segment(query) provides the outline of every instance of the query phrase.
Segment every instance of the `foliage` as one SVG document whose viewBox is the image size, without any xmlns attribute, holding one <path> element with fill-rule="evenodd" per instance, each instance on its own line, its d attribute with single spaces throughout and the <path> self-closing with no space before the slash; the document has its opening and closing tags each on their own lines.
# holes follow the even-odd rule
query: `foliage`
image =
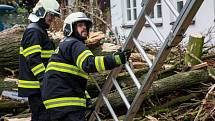
<svg viewBox="0 0 215 121">
<path fill-rule="evenodd" d="M 22 7 L 18 7 L 17 9 L 17 13 L 20 14 L 27 13 L 28 12 L 26 8 Z"/>
</svg>

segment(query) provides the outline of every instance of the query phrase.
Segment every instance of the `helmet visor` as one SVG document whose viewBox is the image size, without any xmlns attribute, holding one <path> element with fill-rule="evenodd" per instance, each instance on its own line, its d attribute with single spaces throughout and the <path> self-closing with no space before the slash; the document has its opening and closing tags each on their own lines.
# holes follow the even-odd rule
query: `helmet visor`
<svg viewBox="0 0 215 121">
<path fill-rule="evenodd" d="M 44 18 L 46 13 L 46 10 L 42 7 L 38 8 L 38 9 L 35 13 L 36 16 L 40 18 Z"/>
<path fill-rule="evenodd" d="M 55 17 L 60 17 L 60 11 L 54 12 L 49 11 L 47 14 L 48 14 Z"/>
</svg>

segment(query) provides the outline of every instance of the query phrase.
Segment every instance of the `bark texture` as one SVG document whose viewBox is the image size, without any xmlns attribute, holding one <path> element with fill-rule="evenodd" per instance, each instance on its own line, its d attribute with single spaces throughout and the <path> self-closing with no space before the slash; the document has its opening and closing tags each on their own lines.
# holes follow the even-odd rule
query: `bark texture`
<svg viewBox="0 0 215 121">
<path fill-rule="evenodd" d="M 204 42 L 204 37 L 202 35 L 198 34 L 194 35 L 192 35 L 190 36 L 188 45 L 186 49 L 188 50 L 186 50 L 185 59 L 185 64 L 189 66 L 194 66 L 192 65 L 200 64 L 199 60 L 197 59 L 200 59 L 202 55 L 202 51 Z"/>
<path fill-rule="evenodd" d="M 0 32 L 0 71 L 5 71 L 4 67 L 5 68 L 16 69 L 18 68 L 19 59 L 18 58 L 19 54 L 20 41 L 22 37 L 24 31 L 24 27 L 22 26 L 14 26 L 13 28 L 6 30 L 2 32 Z"/>
<path fill-rule="evenodd" d="M 210 78 L 209 74 L 207 70 L 194 70 L 196 71 L 192 71 L 175 74 L 175 75 L 164 78 L 160 80 L 155 81 L 152 86 L 149 90 L 149 91 L 144 94 L 146 95 L 144 99 L 151 97 L 149 98 L 151 98 L 155 96 L 161 96 L 165 94 L 171 93 L 174 91 L 185 89 L 204 82 L 208 81 Z M 113 108 L 122 109 L 120 108 L 125 109 L 126 112 L 126 108 L 118 92 L 114 92 L 107 95 L 108 98 L 113 107 Z M 130 103 L 131 103 L 135 96 L 137 92 L 137 88 L 135 87 L 131 88 L 124 88 L 123 91 L 127 98 Z M 103 107 L 102 110 L 103 113 L 107 113 L 108 112 L 106 107 Z M 118 110 L 121 112 L 126 113 L 122 111 L 124 110 Z M 214 67 L 213 70 L 215 70 Z M 95 98 L 94 100 L 96 100 Z"/>
</svg>

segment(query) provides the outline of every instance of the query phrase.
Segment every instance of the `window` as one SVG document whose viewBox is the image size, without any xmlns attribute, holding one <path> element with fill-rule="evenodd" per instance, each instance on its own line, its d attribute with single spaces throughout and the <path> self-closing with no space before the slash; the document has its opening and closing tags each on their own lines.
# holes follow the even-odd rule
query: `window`
<svg viewBox="0 0 215 121">
<path fill-rule="evenodd" d="M 157 5 L 157 17 L 160 18 L 162 17 L 161 2 L 161 0 L 158 0 L 157 3 L 156 7 Z"/>
<path fill-rule="evenodd" d="M 153 9 L 150 15 L 151 18 L 162 18 L 162 13 L 161 0 L 158 0 L 154 8 L 154 11 Z"/>
<path fill-rule="evenodd" d="M 155 8 L 151 11 L 150 18 L 152 18 L 152 20 L 155 24 L 157 26 L 162 26 L 163 21 L 162 18 L 162 5 L 161 0 L 158 0 L 154 7 Z M 147 27 L 149 27 L 149 25 L 147 21 L 145 25 Z"/>
<path fill-rule="evenodd" d="M 179 13 L 180 13 L 184 5 L 184 1 L 182 0 L 171 0 L 171 1 L 175 8 L 178 12 Z M 171 17 L 170 21 L 170 25 L 173 25 L 176 19 L 175 15 L 172 13 L 172 12 L 171 10 L 170 19 Z"/>
<path fill-rule="evenodd" d="M 126 0 L 127 14 L 127 21 L 130 21 L 138 19 L 137 18 L 137 1 L 135 0 Z"/>
<path fill-rule="evenodd" d="M 172 0 L 172 2 L 179 13 L 180 15 L 180 13 L 183 8 L 186 1 L 187 0 Z M 173 25 L 176 19 L 176 18 L 172 12 L 171 14 L 170 17 L 171 15 L 171 19 L 170 22 L 171 20 L 170 24 Z M 194 24 L 195 22 L 195 18 L 194 16 L 192 23 L 190 24 Z"/>
<path fill-rule="evenodd" d="M 177 11 L 180 13 L 183 7 L 183 1 L 177 1 Z"/>
<path fill-rule="evenodd" d="M 184 6 L 184 0 L 177 0 L 177 11 L 180 13 Z M 195 15 L 194 17 L 191 24 L 194 24 L 195 22 Z"/>
</svg>

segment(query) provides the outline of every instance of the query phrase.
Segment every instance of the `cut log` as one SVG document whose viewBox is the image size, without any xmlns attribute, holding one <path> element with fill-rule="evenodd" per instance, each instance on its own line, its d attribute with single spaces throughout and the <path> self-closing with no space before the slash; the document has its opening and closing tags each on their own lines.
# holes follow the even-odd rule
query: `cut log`
<svg viewBox="0 0 215 121">
<path fill-rule="evenodd" d="M 169 101 L 168 100 L 165 104 L 158 106 L 153 107 L 153 108 L 146 112 L 147 113 L 145 114 L 150 113 L 156 112 L 160 110 L 165 110 L 165 108 L 172 107 L 186 101 L 190 101 L 189 100 L 199 96 L 200 95 L 202 94 L 200 93 L 191 93 L 191 94 L 174 98 Z M 200 101 L 199 102 L 200 104 Z"/>
<path fill-rule="evenodd" d="M 145 99 L 149 97 L 151 98 L 154 96 L 161 96 L 165 94 L 171 93 L 174 91 L 175 91 L 188 88 L 203 82 L 209 81 L 210 77 L 207 70 L 194 70 L 196 71 L 191 71 L 187 72 L 179 73 L 172 76 L 167 77 L 157 81 L 153 82 L 153 84 L 149 91 L 145 93 L 147 95 L 143 98 Z M 113 92 L 115 93 L 111 93 L 107 96 L 109 100 L 113 107 L 113 108 L 124 109 L 125 109 L 126 112 L 126 108 L 118 92 Z M 122 89 L 127 98 L 130 103 L 134 98 L 137 92 L 137 88 L 136 87 L 132 88 Z M 104 108 L 103 106 L 102 111 L 103 113 L 107 113 L 108 112 L 105 106 Z M 126 113 L 122 111 L 124 110 L 120 110 L 120 114 L 121 112 Z M 215 70 L 214 67 L 213 70 Z M 94 101 L 96 100 L 95 98 Z"/>
<path fill-rule="evenodd" d="M 18 61 L 19 63 L 18 57 L 20 41 L 22 37 L 22 35 L 24 31 L 24 27 L 22 26 L 14 26 L 13 28 L 6 30 L 2 32 L 0 32 L 0 64 L 0 71 L 4 71 L 4 68 L 17 69 L 18 67 Z"/>
<path fill-rule="evenodd" d="M 19 61 L 19 54 L 20 42 L 22 38 L 24 30 L 25 30 L 26 26 L 22 25 L 17 25 L 13 27 L 4 31 L 0 32 L 0 73 L 1 71 L 2 75 L 5 75 L 4 72 L 8 72 L 9 69 L 10 70 L 14 71 L 16 70 L 17 72 Z M 94 50 L 95 46 L 93 45 L 99 44 L 101 38 L 102 39 L 105 37 L 103 33 L 96 32 L 95 31 L 96 35 L 94 34 L 86 44 L 93 47 Z M 49 34 L 50 38 L 54 41 L 55 45 L 58 45 L 60 41 L 63 37 L 62 32 L 58 32 L 60 31 L 56 32 L 49 32 Z M 98 47 L 99 52 L 101 52 L 101 49 Z M 97 55 L 99 54 L 94 54 Z M 10 72 L 12 71 L 9 71 Z"/>
<path fill-rule="evenodd" d="M 19 54 L 20 42 L 22 38 L 24 30 L 25 30 L 26 26 L 22 25 L 15 25 L 15 26 L 9 29 L 5 30 L 1 32 L 0 33 L 0 72 L 4 72 L 9 69 L 12 70 L 16 70 L 18 69 L 19 59 Z M 59 42 L 59 38 L 55 39 L 52 39 L 57 46 Z"/>
<path fill-rule="evenodd" d="M 195 65 L 190 69 L 193 70 L 194 70 L 206 68 L 208 67 L 208 63 L 206 62 L 202 63 L 197 65 Z"/>
<path fill-rule="evenodd" d="M 96 86 L 95 81 L 100 87 L 100 89 L 105 82 L 107 75 L 108 77 L 108 72 L 103 72 L 105 73 L 96 73 L 89 75 L 93 78 L 90 78 L 88 81 L 87 90 L 92 98 L 95 97 L 97 97 L 99 93 L 99 91 Z M 130 77 L 127 72 L 122 72 L 124 73 L 120 73 L 117 78 L 118 82 L 119 82 L 120 86 L 125 87 L 133 86 L 133 84 Z M 135 69 L 134 72 L 137 77 L 140 77 L 144 75 L 148 70 L 148 68 L 143 68 L 145 69 Z"/>
<path fill-rule="evenodd" d="M 28 108 L 28 103 L 27 102 L 23 102 L 10 100 L 0 100 L 0 113 L 12 113 L 17 114 L 23 111 L 27 108 Z"/>
<path fill-rule="evenodd" d="M 10 82 L 0 81 L 0 94 L 1 94 L 3 90 L 12 90 L 13 88 L 17 88 L 17 86 L 16 82 Z"/>
<path fill-rule="evenodd" d="M 97 82 L 101 89 L 102 86 L 105 82 L 107 75 L 108 77 L 108 72 L 104 72 L 106 73 L 94 73 L 94 74 L 90 76 L 94 78 L 90 78 L 88 81 L 87 89 L 89 93 L 92 98 L 97 97 L 99 93 L 99 91 L 96 87 L 95 82 Z M 121 87 L 132 87 L 134 84 L 128 72 L 122 72 L 121 74 L 120 72 L 116 79 Z M 158 76 L 159 79 L 165 78 L 172 75 L 176 74 L 177 65 L 173 65 L 168 68 L 165 68 L 167 69 L 161 71 L 161 72 Z M 143 80 L 145 76 L 149 69 L 147 66 L 146 68 L 138 69 L 134 69 L 134 71 L 133 71 L 135 75 L 139 80 Z"/>
<path fill-rule="evenodd" d="M 202 51 L 204 42 L 204 37 L 200 34 L 194 34 L 196 35 L 191 35 L 189 39 L 188 45 L 186 49 L 185 60 L 185 64 L 189 66 L 194 66 L 192 65 L 200 64 L 200 61 L 199 61 L 202 55 Z"/>
<path fill-rule="evenodd" d="M 27 115 L 29 116 L 26 118 L 4 118 L 4 121 L 31 121 L 31 116 Z"/>
</svg>

